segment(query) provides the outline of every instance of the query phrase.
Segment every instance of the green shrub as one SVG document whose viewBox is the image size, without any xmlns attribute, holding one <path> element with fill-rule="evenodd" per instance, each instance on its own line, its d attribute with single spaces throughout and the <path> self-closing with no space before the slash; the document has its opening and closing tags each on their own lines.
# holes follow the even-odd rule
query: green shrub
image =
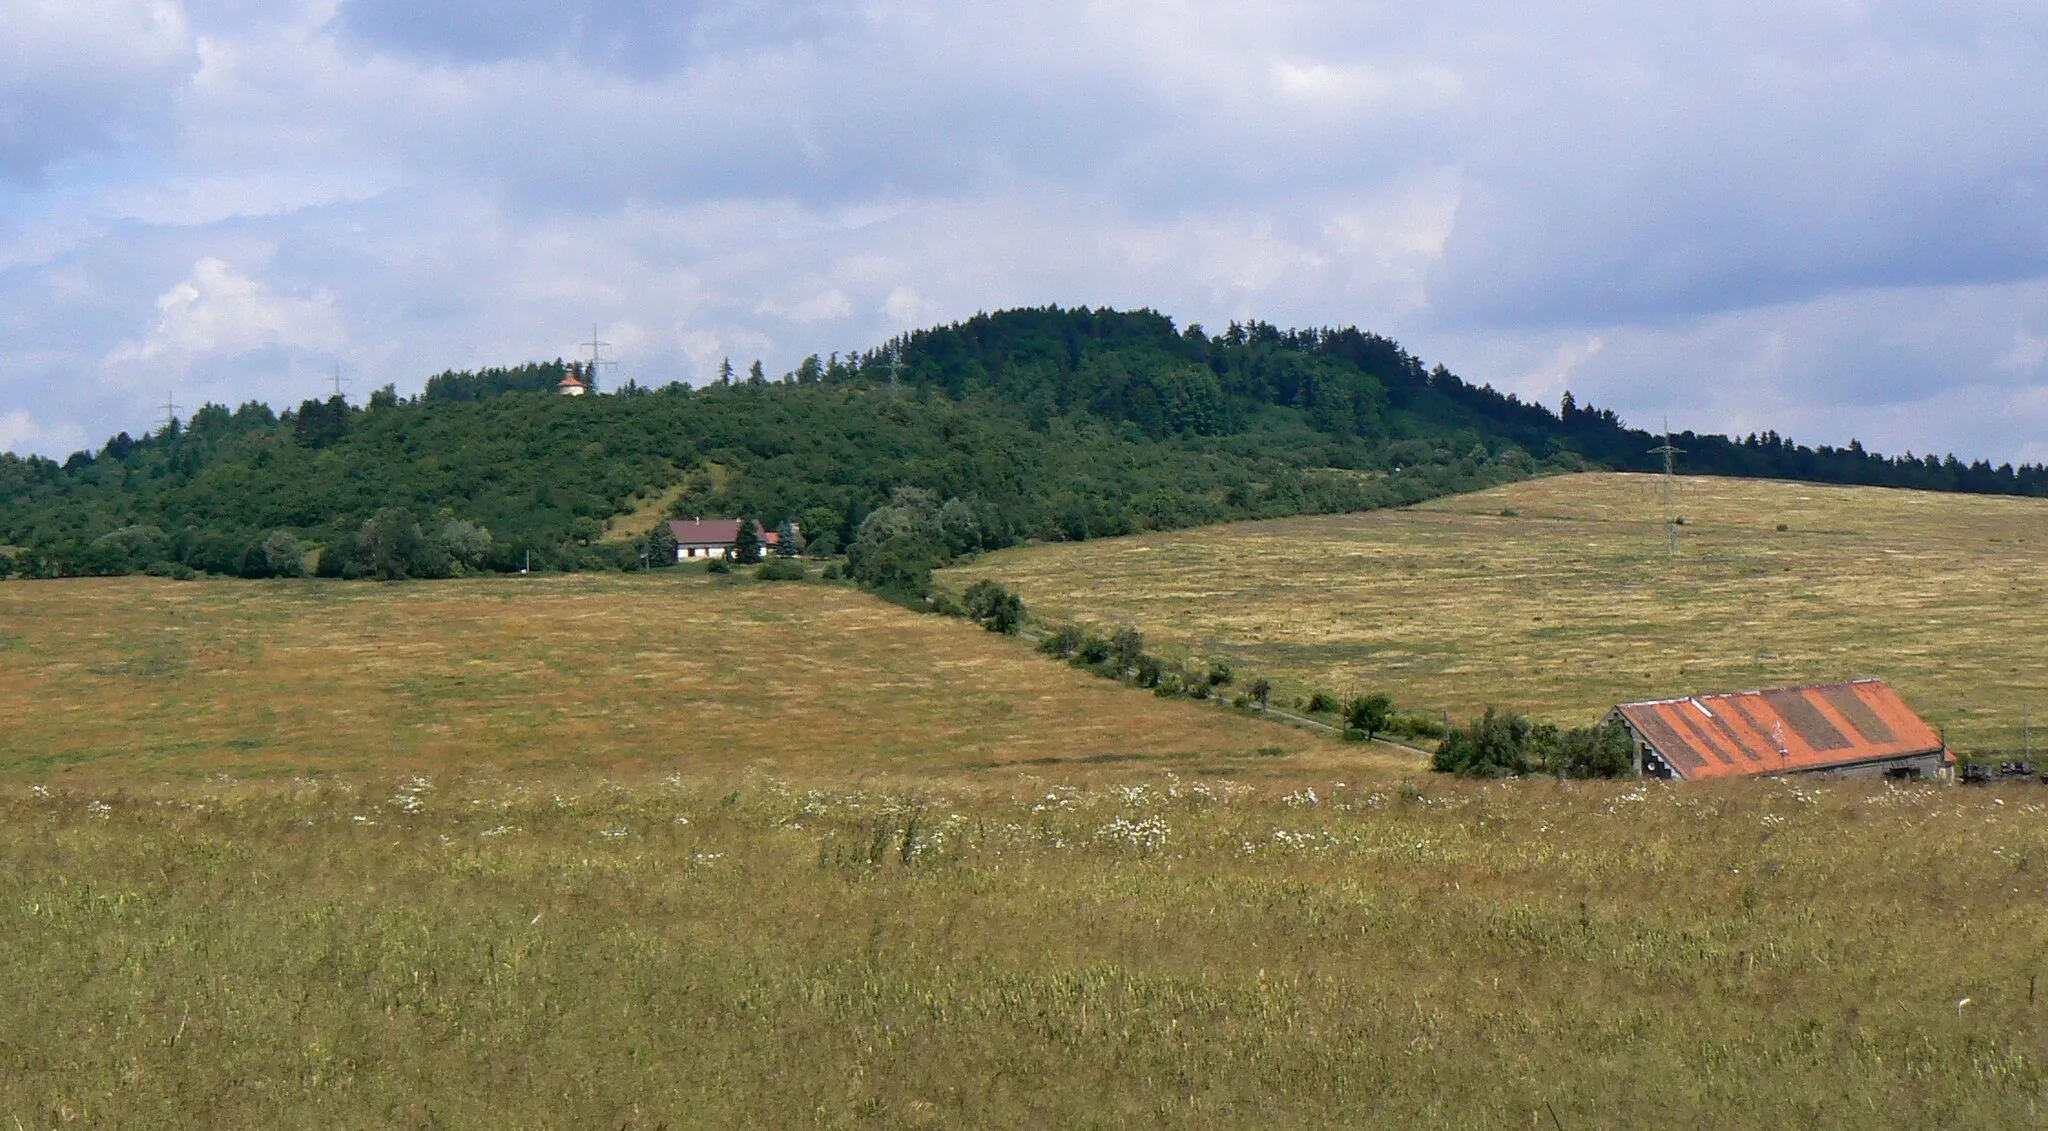
<svg viewBox="0 0 2048 1131">
<path fill-rule="evenodd" d="M 1024 616 L 1024 605 L 1020 598 L 992 579 L 982 579 L 969 587 L 963 598 L 966 614 L 989 631 L 1015 635 L 1020 629 Z"/>
<path fill-rule="evenodd" d="M 1114 654 L 1111 642 L 1093 633 L 1088 633 L 1083 639 L 1073 654 L 1073 661 L 1076 665 L 1095 666 L 1106 664 Z"/>
<path fill-rule="evenodd" d="M 1305 709 L 1310 713 L 1328 713 L 1336 710 L 1338 705 L 1336 697 L 1326 692 L 1317 690 L 1310 695 Z"/>
<path fill-rule="evenodd" d="M 1219 687 L 1231 684 L 1233 680 L 1233 669 L 1227 660 L 1218 659 L 1211 662 L 1207 676 L 1207 680 L 1210 685 Z"/>
<path fill-rule="evenodd" d="M 822 579 L 828 581 L 837 581 L 843 579 L 843 572 L 838 562 L 830 562 L 824 568 L 821 574 Z"/>
<path fill-rule="evenodd" d="M 706 564 L 705 569 L 708 574 L 731 574 L 731 563 L 725 557 L 713 557 Z"/>
<path fill-rule="evenodd" d="M 753 573 L 757 579 L 767 581 L 801 581 L 807 578 L 807 570 L 800 561 L 792 557 L 776 556 L 764 562 Z"/>
<path fill-rule="evenodd" d="M 1346 706 L 1344 714 L 1347 728 L 1364 732 L 1368 741 L 1387 727 L 1392 711 L 1392 699 L 1387 695 L 1378 693 L 1355 698 Z"/>
<path fill-rule="evenodd" d="M 1084 635 L 1078 626 L 1069 624 L 1060 626 L 1043 638 L 1037 647 L 1040 652 L 1056 658 L 1065 659 L 1072 657 L 1081 645 Z"/>
<path fill-rule="evenodd" d="M 1447 733 L 1447 727 L 1440 717 L 1429 713 L 1410 711 L 1397 711 L 1390 718 L 1385 729 L 1389 732 L 1413 737 L 1430 738 L 1440 738 Z"/>
</svg>

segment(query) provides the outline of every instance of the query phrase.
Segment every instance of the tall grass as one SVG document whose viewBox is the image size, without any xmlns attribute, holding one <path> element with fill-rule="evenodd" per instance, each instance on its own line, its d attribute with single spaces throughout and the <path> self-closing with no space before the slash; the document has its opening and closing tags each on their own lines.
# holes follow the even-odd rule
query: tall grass
<svg viewBox="0 0 2048 1131">
<path fill-rule="evenodd" d="M 760 778 L 584 786 L 412 779 L 195 786 L 102 794 L 5 788 L 0 806 L 0 1125 L 42 1126 L 1239 1126 L 2039 1126 L 2044 1078 L 2046 793 L 1747 783 L 1722 788 L 1319 780 L 1286 791 L 1158 776 L 1081 788 L 1022 779 L 1014 790 L 962 784 L 903 794 L 801 789 Z"/>
</svg>

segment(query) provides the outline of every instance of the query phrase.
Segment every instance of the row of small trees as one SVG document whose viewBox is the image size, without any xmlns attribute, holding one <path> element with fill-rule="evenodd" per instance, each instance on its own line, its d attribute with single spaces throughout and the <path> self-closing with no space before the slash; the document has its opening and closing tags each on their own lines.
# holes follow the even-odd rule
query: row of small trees
<svg viewBox="0 0 2048 1131">
<path fill-rule="evenodd" d="M 1432 759 L 1433 770 L 1480 778 L 1543 774 L 1569 778 L 1607 778 L 1625 776 L 1633 771 L 1633 749 L 1625 728 L 1613 725 L 1565 729 L 1490 709 L 1463 728 L 1435 727 L 1419 716 L 1397 713 L 1392 696 L 1382 693 L 1361 694 L 1344 701 L 1318 690 L 1303 705 L 1310 713 L 1338 715 L 1348 739 L 1370 741 L 1394 727 L 1405 733 L 1434 732 L 1442 736 Z M 1156 695 L 1208 698 L 1239 682 L 1227 659 L 1175 665 L 1147 651 L 1141 631 L 1126 625 L 1106 635 L 1069 623 L 1054 627 L 1038 641 L 1039 652 L 1103 676 L 1153 690 Z M 936 610 L 971 619 L 991 631 L 1014 635 L 1021 631 L 1026 616 L 1022 600 L 998 582 L 983 578 L 969 587 L 958 601 L 941 594 Z M 1249 681 L 1233 701 L 1235 706 L 1269 708 L 1272 682 L 1262 677 Z"/>
<path fill-rule="evenodd" d="M 1634 771 L 1633 744 L 1626 729 L 1618 724 L 1562 729 L 1550 724 L 1536 723 L 1519 713 L 1503 713 L 1489 707 L 1482 717 L 1447 734 L 1432 757 L 1433 770 L 1481 778 L 1518 776 L 1536 773 L 1569 778 L 1608 778 L 1626 776 Z"/>
</svg>

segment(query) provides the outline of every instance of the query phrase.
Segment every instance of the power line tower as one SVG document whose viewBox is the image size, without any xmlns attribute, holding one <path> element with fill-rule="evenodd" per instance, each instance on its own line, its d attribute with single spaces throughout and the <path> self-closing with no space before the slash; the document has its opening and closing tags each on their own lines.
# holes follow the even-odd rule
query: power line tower
<svg viewBox="0 0 2048 1131">
<path fill-rule="evenodd" d="M 1651 449 L 1648 454 L 1662 455 L 1664 467 L 1662 491 L 1667 539 L 1667 559 L 1676 559 L 1678 548 L 1677 517 L 1675 511 L 1675 477 L 1674 458 L 1684 451 L 1672 446 L 1667 417 L 1665 422 L 1662 446 Z"/>
<path fill-rule="evenodd" d="M 179 419 L 177 414 L 181 411 L 181 407 L 175 404 L 173 394 L 167 391 L 162 424 L 164 435 L 168 436 L 174 433 L 178 427 Z"/>
<path fill-rule="evenodd" d="M 333 396 L 344 396 L 344 386 L 351 384 L 350 380 L 342 376 L 338 360 L 334 365 L 333 373 L 329 380 L 331 385 Z"/>
<path fill-rule="evenodd" d="M 603 358 L 601 350 L 611 347 L 612 343 L 604 341 L 598 337 L 598 325 L 594 322 L 591 340 L 580 344 L 590 350 L 589 368 L 587 372 L 594 391 L 600 365 L 616 367 L 617 361 Z"/>
</svg>

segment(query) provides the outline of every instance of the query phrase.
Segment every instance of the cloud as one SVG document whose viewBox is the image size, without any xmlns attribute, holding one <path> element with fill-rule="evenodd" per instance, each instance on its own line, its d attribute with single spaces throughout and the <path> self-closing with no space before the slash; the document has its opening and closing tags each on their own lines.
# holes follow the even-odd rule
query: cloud
<svg viewBox="0 0 2048 1131">
<path fill-rule="evenodd" d="M 871 346 L 904 329 L 1017 304 L 1143 305 L 1214 327 L 1234 318 L 1379 329 L 1468 376 L 1553 402 L 1564 385 L 1641 423 L 1787 431 L 1804 438 L 2014 456 L 2036 442 L 2048 325 L 2048 9 L 1989 0 L 1923 5 L 1796 0 L 1757 9 L 1705 3 L 1528 5 L 1452 0 L 1425 9 L 1316 0 L 1238 6 L 1205 0 L 1051 0 L 1026 6 L 855 0 L 534 0 L 37 3 L 0 1 L 0 412 L 101 435 L 147 422 L 141 389 L 294 403 L 338 362 L 364 387 L 416 388 L 438 369 L 575 354 L 595 321 L 619 347 L 618 380 L 706 379 L 725 355 L 785 370 L 807 354 Z"/>
<path fill-rule="evenodd" d="M 169 114 L 174 93 L 196 65 L 195 43 L 181 6 L 169 0 L 99 0 L 84 4 L 53 0 L 0 0 L 0 181 L 36 184 L 53 162 L 130 145 L 148 145 Z"/>
<path fill-rule="evenodd" d="M 122 343 L 106 357 L 108 367 L 172 360 L 188 364 L 191 360 L 219 355 L 233 356 L 264 349 L 294 348 L 328 351 L 340 345 L 345 335 L 332 296 L 322 293 L 309 298 L 280 297 L 224 260 L 208 257 L 195 263 L 190 276 L 163 293 L 156 301 L 158 315 L 143 338 Z"/>
</svg>

